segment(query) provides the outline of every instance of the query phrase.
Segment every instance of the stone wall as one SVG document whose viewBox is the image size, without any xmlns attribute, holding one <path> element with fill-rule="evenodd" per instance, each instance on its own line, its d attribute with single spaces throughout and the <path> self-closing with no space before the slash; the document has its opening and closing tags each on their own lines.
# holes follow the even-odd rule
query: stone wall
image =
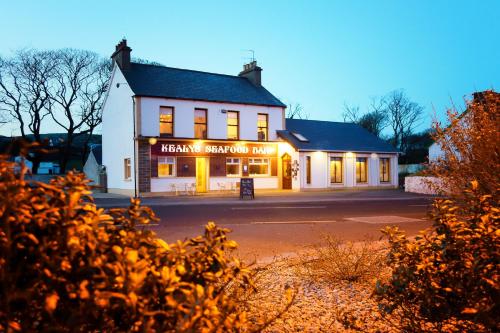
<svg viewBox="0 0 500 333">
<path fill-rule="evenodd" d="M 410 176 L 405 177 L 405 192 L 408 192 L 424 194 L 438 194 L 434 187 L 440 183 L 440 179 L 435 177 Z"/>
<path fill-rule="evenodd" d="M 138 186 L 139 194 L 144 193 L 151 192 L 151 173 L 150 150 L 150 143 L 146 140 L 138 140 L 138 151 L 137 155 L 138 159 L 137 164 L 138 170 L 137 174 L 138 178 Z"/>
</svg>

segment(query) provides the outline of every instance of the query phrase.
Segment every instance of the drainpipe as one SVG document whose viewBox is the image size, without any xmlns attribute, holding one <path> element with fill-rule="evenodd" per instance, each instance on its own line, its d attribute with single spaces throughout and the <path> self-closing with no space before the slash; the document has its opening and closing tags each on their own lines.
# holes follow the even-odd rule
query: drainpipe
<svg viewBox="0 0 500 333">
<path fill-rule="evenodd" d="M 133 106 L 132 112 L 133 114 L 133 137 L 134 157 L 134 198 L 138 198 L 137 183 L 138 170 L 137 166 L 138 164 L 136 150 L 137 139 L 136 132 L 136 119 L 135 109 L 136 107 L 135 96 L 132 96 Z"/>
</svg>

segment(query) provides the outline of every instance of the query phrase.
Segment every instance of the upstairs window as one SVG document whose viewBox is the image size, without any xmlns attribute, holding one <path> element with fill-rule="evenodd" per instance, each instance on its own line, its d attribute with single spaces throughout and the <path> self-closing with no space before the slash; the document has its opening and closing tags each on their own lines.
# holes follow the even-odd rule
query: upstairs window
<svg viewBox="0 0 500 333">
<path fill-rule="evenodd" d="M 268 115 L 266 114 L 258 114 L 258 120 L 257 124 L 258 130 L 258 140 L 261 141 L 268 141 Z"/>
<path fill-rule="evenodd" d="M 380 158 L 379 162 L 380 182 L 390 182 L 390 159 L 388 158 Z"/>
<path fill-rule="evenodd" d="M 174 111 L 173 107 L 160 107 L 159 122 L 160 120 L 160 136 L 163 137 L 172 137 L 173 135 L 173 123 Z"/>
<path fill-rule="evenodd" d="M 360 157 L 356 158 L 356 183 L 367 183 L 367 158 L 365 157 Z"/>
<path fill-rule="evenodd" d="M 205 109 L 195 109 L 194 120 L 194 137 L 197 139 L 206 139 L 207 137 L 207 110 Z"/>
<path fill-rule="evenodd" d="M 227 111 L 227 138 L 230 140 L 238 140 L 239 138 L 239 112 L 235 111 Z"/>
</svg>

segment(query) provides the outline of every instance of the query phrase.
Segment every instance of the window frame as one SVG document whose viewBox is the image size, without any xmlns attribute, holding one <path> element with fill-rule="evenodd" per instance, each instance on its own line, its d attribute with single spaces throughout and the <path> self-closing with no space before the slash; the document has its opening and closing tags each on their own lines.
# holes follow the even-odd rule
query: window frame
<svg viewBox="0 0 500 333">
<path fill-rule="evenodd" d="M 207 139 L 208 137 L 208 109 L 204 108 L 195 108 L 194 111 L 194 138 L 197 139 Z M 196 129 L 197 125 L 204 125 L 205 127 L 205 133 L 204 137 L 197 137 L 196 134 Z M 205 115 L 204 119 L 205 121 L 204 123 L 200 123 L 196 121 L 196 112 L 199 111 L 203 111 Z"/>
<path fill-rule="evenodd" d="M 157 177 L 160 178 L 167 178 L 176 177 L 176 167 L 177 163 L 176 158 L 175 156 L 158 156 L 157 167 Z M 163 164 L 172 165 L 172 175 L 161 175 L 160 172 L 160 164 Z M 167 160 L 171 158 L 173 162 L 174 163 L 164 163 L 160 162 L 164 159 Z"/>
<path fill-rule="evenodd" d="M 357 156 L 355 159 L 355 176 L 356 184 L 368 184 L 369 180 L 368 160 L 368 157 L 364 156 Z M 360 181 L 359 179 L 358 181 L 358 159 L 360 159 L 364 160 L 365 168 L 364 167 L 365 173 L 364 172 L 365 180 L 361 180 L 363 177 L 360 176 L 362 176 L 361 171 L 359 173 L 360 177 Z"/>
<path fill-rule="evenodd" d="M 330 178 L 330 184 L 333 185 L 337 185 L 344 184 L 344 157 L 342 156 L 330 156 L 329 172 Z M 332 175 L 332 161 L 338 160 L 336 159 L 340 160 L 340 181 L 331 181 L 333 180 Z M 336 175 L 336 173 L 333 174 Z M 335 179 L 337 178 L 335 177 L 334 177 Z"/>
<path fill-rule="evenodd" d="M 159 113 L 159 119 L 158 117 L 159 123 L 159 136 L 162 137 L 174 137 L 175 129 L 174 130 L 175 118 L 175 108 L 172 106 L 160 106 Z M 171 122 L 162 121 L 161 118 L 162 113 L 162 109 L 170 109 L 172 114 L 171 121 Z M 171 124 L 172 129 L 171 134 L 167 133 L 162 133 L 161 130 L 161 125 L 162 123 Z"/>
<path fill-rule="evenodd" d="M 306 184 L 309 185 L 311 184 L 312 180 L 312 164 L 311 157 L 310 155 L 306 155 Z"/>
<path fill-rule="evenodd" d="M 232 110 L 228 110 L 226 113 L 226 135 L 228 140 L 239 140 L 240 138 L 240 112 L 238 111 Z M 236 114 L 237 125 L 231 125 L 229 123 L 229 116 L 230 112 L 232 115 L 233 113 Z M 236 138 L 229 138 L 229 128 L 230 126 L 232 127 L 236 127 Z"/>
<path fill-rule="evenodd" d="M 264 157 L 251 157 L 253 158 L 248 158 L 248 174 L 249 176 L 258 177 L 266 177 L 270 176 L 270 158 Z M 267 173 L 263 174 L 254 174 L 250 172 L 251 168 L 251 165 L 267 165 Z M 262 161 L 266 160 L 268 162 L 266 163 L 262 163 L 264 162 L 259 163 L 255 163 L 255 160 L 262 160 Z"/>
<path fill-rule="evenodd" d="M 124 180 L 129 181 L 132 179 L 131 161 L 131 158 L 124 158 L 124 165 L 123 163 L 124 169 Z"/>
<path fill-rule="evenodd" d="M 266 113 L 258 113 L 257 116 L 257 140 L 260 141 L 266 142 L 269 141 L 269 115 Z M 259 126 L 259 116 L 265 116 L 265 121 L 266 125 L 265 127 Z M 262 129 L 265 128 L 265 137 L 262 141 L 259 137 L 260 129 Z"/>
<path fill-rule="evenodd" d="M 390 183 L 391 181 L 391 158 L 389 157 L 381 157 L 379 160 L 379 179 L 380 183 Z M 387 163 L 387 170 L 386 174 L 383 171 L 384 166 L 382 165 L 384 164 L 383 161 L 386 161 Z M 387 180 L 385 180 L 384 175 L 388 175 L 387 176 Z"/>
<path fill-rule="evenodd" d="M 226 157 L 226 166 L 225 164 L 226 177 L 240 177 L 242 173 L 242 159 L 239 157 Z M 228 174 L 227 170 L 227 166 L 230 165 L 238 165 L 238 173 L 236 174 Z M 234 163 L 234 159 L 235 160 L 238 160 L 238 164 Z M 229 160 L 233 160 L 231 163 L 228 163 Z"/>
</svg>

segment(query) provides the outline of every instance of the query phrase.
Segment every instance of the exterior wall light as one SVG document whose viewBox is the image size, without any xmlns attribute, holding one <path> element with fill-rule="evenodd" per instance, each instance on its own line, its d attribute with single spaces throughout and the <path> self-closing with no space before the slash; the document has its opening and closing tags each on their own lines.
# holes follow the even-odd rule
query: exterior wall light
<svg viewBox="0 0 500 333">
<path fill-rule="evenodd" d="M 375 159 L 379 156 L 375 153 L 372 153 L 371 156 L 372 159 Z"/>
<path fill-rule="evenodd" d="M 346 155 L 346 157 L 351 158 L 355 155 L 351 152 L 347 152 Z"/>
<path fill-rule="evenodd" d="M 157 138 L 155 137 L 150 137 L 148 141 L 150 145 L 155 145 L 157 142 Z"/>
</svg>

